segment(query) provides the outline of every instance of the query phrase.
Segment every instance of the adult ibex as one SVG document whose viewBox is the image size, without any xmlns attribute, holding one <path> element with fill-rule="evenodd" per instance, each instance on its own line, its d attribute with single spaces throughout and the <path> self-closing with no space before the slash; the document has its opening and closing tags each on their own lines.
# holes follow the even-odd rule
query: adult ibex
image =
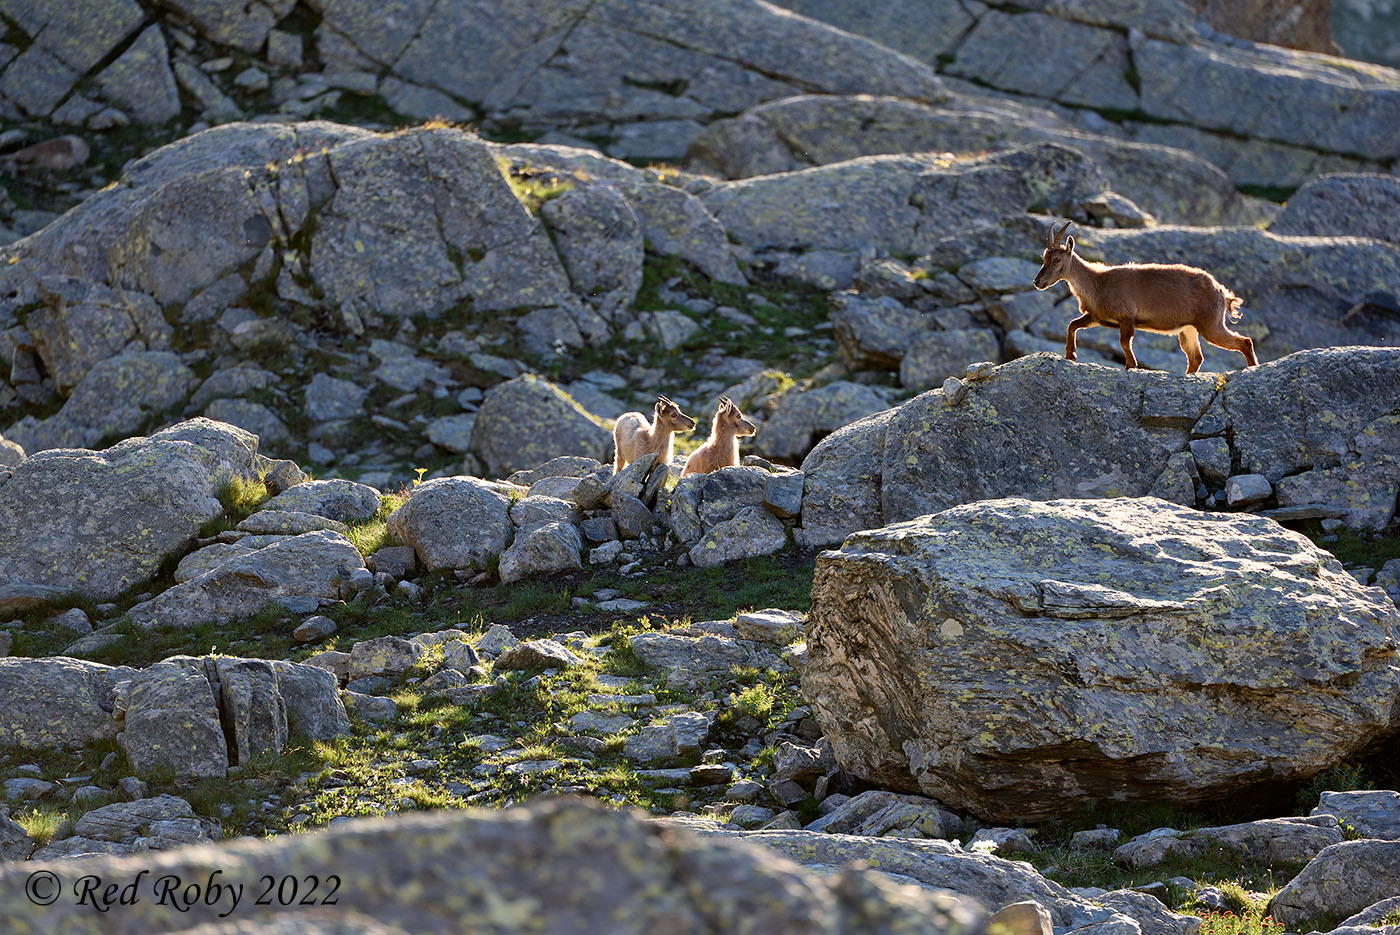
<svg viewBox="0 0 1400 935">
<path fill-rule="evenodd" d="M 1229 329 L 1225 320 L 1238 321 L 1241 300 L 1205 270 L 1178 264 L 1135 264 L 1112 266 L 1084 260 L 1076 254 L 1074 236 L 1063 237 L 1071 222 L 1067 221 L 1057 232 L 1052 221 L 1041 268 L 1033 282 L 1041 291 L 1064 279 L 1079 303 L 1081 315 L 1068 324 L 1065 358 L 1076 360 L 1076 333 L 1079 328 L 1098 326 L 1118 328 L 1127 368 L 1139 366 L 1131 345 L 1135 330 L 1176 334 L 1180 345 L 1188 359 L 1187 373 L 1195 373 L 1203 363 L 1200 337 L 1218 347 L 1240 351 L 1250 367 L 1258 364 L 1252 339 Z"/>
</svg>

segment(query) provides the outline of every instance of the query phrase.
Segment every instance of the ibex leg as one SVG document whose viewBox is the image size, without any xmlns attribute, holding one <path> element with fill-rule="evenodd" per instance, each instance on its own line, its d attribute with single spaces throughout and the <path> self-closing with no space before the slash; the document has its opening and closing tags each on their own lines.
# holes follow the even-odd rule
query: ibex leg
<svg viewBox="0 0 1400 935">
<path fill-rule="evenodd" d="M 1199 339 L 1199 335 L 1195 329 L 1188 328 L 1178 333 L 1179 345 L 1186 355 L 1188 360 L 1187 374 L 1197 373 L 1203 362 L 1203 354 Z"/>
<path fill-rule="evenodd" d="M 1077 350 L 1076 333 L 1080 328 L 1092 327 L 1096 324 L 1090 315 L 1083 314 L 1070 322 L 1067 330 L 1065 356 L 1067 360 L 1073 361 L 1077 359 Z"/>
<path fill-rule="evenodd" d="M 1135 326 L 1133 322 L 1125 320 L 1119 323 L 1120 335 L 1120 340 L 1125 359 L 1127 369 L 1133 369 L 1138 367 L 1138 363 L 1132 348 L 1132 343 L 1135 330 Z"/>
<path fill-rule="evenodd" d="M 1248 366 L 1256 366 L 1258 363 L 1252 339 L 1246 336 L 1233 331 L 1222 323 L 1214 325 L 1209 329 L 1202 330 L 1201 334 L 1209 343 L 1222 348 L 1239 351 L 1244 355 Z"/>
</svg>

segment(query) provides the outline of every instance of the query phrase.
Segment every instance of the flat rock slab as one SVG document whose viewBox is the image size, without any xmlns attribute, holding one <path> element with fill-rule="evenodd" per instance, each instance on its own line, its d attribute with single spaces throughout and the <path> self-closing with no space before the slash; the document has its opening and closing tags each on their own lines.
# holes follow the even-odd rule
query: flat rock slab
<svg viewBox="0 0 1400 935">
<path fill-rule="evenodd" d="M 1223 849 L 1269 864 L 1304 864 L 1325 848 L 1344 840 L 1343 832 L 1336 819 L 1328 814 L 1309 818 L 1268 819 L 1226 826 L 1198 828 L 1188 832 L 1160 829 L 1138 836 L 1114 849 L 1114 860 L 1123 865 L 1135 868 L 1155 866 L 1171 858 L 1182 858 L 1215 853 Z"/>
<path fill-rule="evenodd" d="M 1342 792 L 1322 792 L 1318 806 L 1312 810 L 1312 815 L 1331 815 L 1352 828 L 1364 838 L 1392 840 L 1400 840 L 1400 793 L 1389 790 L 1367 790 Z"/>
<path fill-rule="evenodd" d="M 151 627 L 160 625 L 189 626 L 209 621 L 225 622 L 257 613 L 270 606 L 309 599 L 312 603 L 339 598 L 341 583 L 350 579 L 351 572 L 364 569 L 363 559 L 349 540 L 336 532 L 318 531 L 291 537 L 224 562 L 199 575 L 173 587 L 131 609 L 131 618 L 138 626 Z"/>
</svg>

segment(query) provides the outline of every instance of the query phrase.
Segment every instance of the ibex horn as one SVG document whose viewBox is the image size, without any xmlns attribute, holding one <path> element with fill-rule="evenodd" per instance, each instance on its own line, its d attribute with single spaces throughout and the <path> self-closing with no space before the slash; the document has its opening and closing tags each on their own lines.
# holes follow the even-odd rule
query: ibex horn
<svg viewBox="0 0 1400 935">
<path fill-rule="evenodd" d="M 1073 223 L 1067 219 L 1064 224 L 1057 233 L 1053 231 L 1053 221 L 1051 226 L 1053 235 L 1052 237 L 1051 246 L 1059 246 L 1068 228 Z"/>
</svg>

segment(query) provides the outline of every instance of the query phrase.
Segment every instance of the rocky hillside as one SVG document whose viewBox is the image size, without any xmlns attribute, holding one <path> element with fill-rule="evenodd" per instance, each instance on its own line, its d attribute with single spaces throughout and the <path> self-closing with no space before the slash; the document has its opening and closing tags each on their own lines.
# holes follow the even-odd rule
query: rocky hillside
<svg viewBox="0 0 1400 935">
<path fill-rule="evenodd" d="M 1360 48 L 1354 22 L 1385 23 L 1386 4 L 903 0 L 861 9 L 828 0 L 434 0 L 370 6 L 355 0 L 80 0 L 52 5 L 0 0 L 0 868 L 0 929 L 87 932 L 761 931 L 1165 935 L 1391 934 L 1400 912 L 1400 519 L 1400 71 L 1336 54 Z M 1239 295 L 1259 366 L 1214 346 L 1195 375 L 1173 335 L 1137 334 L 1133 371 L 1112 329 L 1080 330 L 1078 361 L 1062 356 L 1077 303 L 1065 285 L 1034 289 L 1048 228 L 1067 218 L 1083 259 L 1200 265 Z M 674 446 L 614 470 L 614 420 L 665 395 L 697 422 Z M 736 465 L 682 477 L 724 396 L 755 426 Z M 94 914 L 72 880 L 134 881 L 130 900 Z M 156 880 L 197 881 L 177 907 Z M 1387 61 L 1378 24 L 1365 54 Z"/>
</svg>

